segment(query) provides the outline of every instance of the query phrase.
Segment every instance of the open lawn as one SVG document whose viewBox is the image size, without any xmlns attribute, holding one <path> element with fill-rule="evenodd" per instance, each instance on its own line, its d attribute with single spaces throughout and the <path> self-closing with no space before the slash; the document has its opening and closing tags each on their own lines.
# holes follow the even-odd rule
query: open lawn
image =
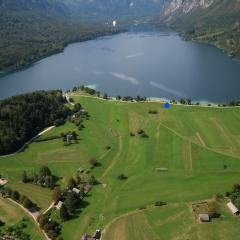
<svg viewBox="0 0 240 240">
<path fill-rule="evenodd" d="M 22 171 L 34 172 L 42 165 L 47 165 L 55 175 L 61 177 L 58 183 L 65 187 L 68 178 L 75 175 L 77 168 L 89 169 L 88 159 L 95 157 L 101 164 L 91 172 L 101 182 L 92 189 L 89 195 L 85 200 L 84 208 L 80 209 L 71 220 L 64 223 L 62 233 L 63 239 L 78 240 L 84 232 L 93 233 L 96 228 L 105 229 L 102 240 L 137 240 L 151 239 L 155 240 L 184 239 L 206 239 L 211 240 L 220 239 L 229 240 L 236 236 L 239 219 L 232 216 L 222 207 L 222 217 L 208 224 L 197 224 L 191 208 L 191 202 L 202 201 L 212 198 L 218 193 L 223 194 L 231 189 L 233 184 L 240 182 L 240 108 L 230 108 L 222 109 L 202 107 L 180 106 L 173 106 L 169 109 L 164 109 L 162 104 L 157 102 L 129 103 L 102 100 L 86 96 L 74 95 L 75 102 L 80 102 L 92 117 L 84 122 L 85 127 L 81 132 L 71 123 L 67 123 L 44 134 L 41 138 L 55 136 L 63 132 L 75 130 L 78 134 L 79 143 L 64 147 L 62 140 L 58 139 L 33 143 L 23 152 L 7 158 L 0 158 L 0 173 L 9 180 L 12 187 L 24 192 L 31 200 L 36 202 L 42 209 L 46 209 L 51 203 L 51 193 L 45 189 L 20 183 Z M 167 206 L 157 208 L 152 206 L 159 200 L 167 202 Z M 149 136 L 144 138 L 136 134 L 141 128 Z M 120 174 L 126 175 L 128 180 L 117 180 Z M 159 114 L 149 114 L 148 110 L 157 110 Z M 168 168 L 166 172 L 157 171 L 157 168 Z M 130 136 L 130 132 L 134 132 L 136 136 Z M 106 146 L 111 146 L 111 150 L 106 150 Z M 145 210 L 138 210 L 145 207 Z"/>
</svg>

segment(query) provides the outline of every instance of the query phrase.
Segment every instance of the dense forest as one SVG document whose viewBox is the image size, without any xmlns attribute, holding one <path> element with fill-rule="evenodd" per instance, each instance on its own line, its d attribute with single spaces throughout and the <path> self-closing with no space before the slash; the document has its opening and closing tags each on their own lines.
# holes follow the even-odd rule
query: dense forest
<svg viewBox="0 0 240 240">
<path fill-rule="evenodd" d="M 24 9 L 23 7 L 13 8 L 4 7 L 0 5 L 0 74 L 20 69 L 34 62 L 35 61 L 52 54 L 62 51 L 66 45 L 72 42 L 88 40 L 103 35 L 112 34 L 119 30 L 99 24 L 83 24 L 76 20 L 74 21 L 65 17 L 48 13 L 37 9 Z"/>
<path fill-rule="evenodd" d="M 48 126 L 53 125 L 57 119 L 65 119 L 69 113 L 70 110 L 64 105 L 66 100 L 62 95 L 62 93 L 59 89 L 54 91 L 41 91 L 20 95 L 13 97 L 0 101 L 0 155 L 5 154 L 13 152 L 17 150 L 27 141 L 33 137 L 41 130 Z"/>
</svg>

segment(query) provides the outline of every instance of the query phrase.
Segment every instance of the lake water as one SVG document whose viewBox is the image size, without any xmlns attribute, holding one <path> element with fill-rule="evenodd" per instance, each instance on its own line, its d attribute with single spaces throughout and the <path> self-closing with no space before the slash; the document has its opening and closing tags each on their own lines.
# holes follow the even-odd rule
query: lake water
<svg viewBox="0 0 240 240">
<path fill-rule="evenodd" d="M 240 64 L 230 58 L 220 50 L 214 47 L 204 44 L 183 41 L 177 34 L 166 32 L 156 32 L 137 32 L 123 33 L 109 37 L 105 37 L 90 41 L 73 44 L 68 46 L 63 53 L 57 54 L 44 59 L 26 69 L 0 78 L 0 98 L 3 98 L 25 92 L 42 89 L 70 89 L 74 86 L 85 85 L 90 85 L 96 87 L 96 89 L 107 93 L 112 96 L 120 95 L 124 96 L 129 95 L 134 96 L 138 95 L 150 97 L 154 97 L 172 99 L 178 99 L 182 97 L 189 97 L 196 101 L 223 102 L 240 99 Z"/>
</svg>

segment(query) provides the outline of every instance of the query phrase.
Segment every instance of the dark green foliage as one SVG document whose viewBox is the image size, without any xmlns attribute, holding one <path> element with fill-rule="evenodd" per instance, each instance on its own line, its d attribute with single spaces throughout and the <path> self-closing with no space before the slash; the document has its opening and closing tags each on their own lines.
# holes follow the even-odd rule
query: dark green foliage
<svg viewBox="0 0 240 240">
<path fill-rule="evenodd" d="M 74 178 L 72 177 L 70 178 L 69 179 L 68 184 L 68 188 L 71 189 L 77 186 L 77 184 Z"/>
<path fill-rule="evenodd" d="M 66 221 L 69 220 L 70 216 L 66 207 L 64 203 L 60 209 L 60 216 L 62 221 Z"/>
<path fill-rule="evenodd" d="M 123 174 L 120 174 L 118 177 L 119 180 L 126 180 L 128 177 Z"/>
<path fill-rule="evenodd" d="M 4 226 L 5 224 L 0 218 L 0 227 Z"/>
<path fill-rule="evenodd" d="M 88 181 L 90 185 L 96 185 L 97 183 L 97 181 L 93 175 L 91 175 Z"/>
<path fill-rule="evenodd" d="M 48 126 L 52 125 L 55 120 L 61 118 L 66 118 L 69 113 L 69 109 L 64 106 L 65 100 L 62 96 L 62 91 L 39 91 L 37 92 L 20 95 L 13 97 L 0 101 L 0 154 L 5 154 L 13 152 L 19 149 L 23 144 L 36 135 L 41 130 Z"/>
<path fill-rule="evenodd" d="M 22 203 L 23 207 L 25 207 L 27 209 L 31 209 L 34 205 L 31 200 L 26 197 L 25 198 Z"/>
<path fill-rule="evenodd" d="M 66 197 L 64 203 L 65 204 L 67 209 L 70 214 L 72 214 L 76 208 L 78 203 L 79 203 L 79 199 L 76 193 L 72 191 L 68 192 L 67 191 Z"/>
<path fill-rule="evenodd" d="M 0 5 L 0 73 L 3 72 L 17 70 L 26 66 L 41 58 L 48 56 L 55 53 L 63 51 L 64 47 L 68 44 L 74 42 L 92 39 L 102 35 L 111 34 L 117 31 L 106 26 L 95 24 L 82 24 L 78 21 L 73 21 L 64 14 L 68 14 L 67 7 L 61 6 L 61 11 L 59 11 L 59 7 L 51 0 L 31 1 L 21 0 L 23 1 L 15 0 L 7 1 L 1 0 Z"/>
<path fill-rule="evenodd" d="M 231 200 L 239 210 L 240 208 L 240 184 L 235 184 L 233 187 L 233 188 L 232 192 L 225 193 L 227 194 L 225 195 L 231 199 Z"/>
<path fill-rule="evenodd" d="M 155 206 L 162 206 L 166 205 L 166 202 L 160 201 L 156 201 L 155 204 Z"/>
<path fill-rule="evenodd" d="M 15 201 L 19 201 L 20 197 L 20 196 L 19 192 L 14 190 L 11 195 L 11 198 Z"/>
<path fill-rule="evenodd" d="M 22 176 L 22 181 L 23 183 L 27 183 L 28 181 L 28 177 L 26 171 L 23 171 Z"/>
</svg>

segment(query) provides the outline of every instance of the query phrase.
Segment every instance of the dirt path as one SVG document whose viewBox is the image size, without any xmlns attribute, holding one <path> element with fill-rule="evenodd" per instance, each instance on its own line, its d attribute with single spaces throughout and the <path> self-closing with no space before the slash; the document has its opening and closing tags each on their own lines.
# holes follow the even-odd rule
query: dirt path
<svg viewBox="0 0 240 240">
<path fill-rule="evenodd" d="M 111 163 L 107 168 L 99 179 L 102 180 L 115 165 L 116 164 L 119 157 L 122 151 L 123 144 L 122 141 L 122 136 L 120 136 L 118 137 L 119 143 L 118 150 L 115 157 L 114 158 Z"/>
<path fill-rule="evenodd" d="M 39 226 L 38 221 L 37 223 L 37 218 L 40 214 L 39 212 L 33 213 L 32 213 L 28 210 L 25 208 L 20 204 L 9 198 L 8 199 L 8 200 L 22 209 L 25 213 L 31 217 L 36 224 L 38 228 L 41 233 L 45 238 L 46 239 L 48 240 L 49 239 L 47 235 Z"/>
</svg>

